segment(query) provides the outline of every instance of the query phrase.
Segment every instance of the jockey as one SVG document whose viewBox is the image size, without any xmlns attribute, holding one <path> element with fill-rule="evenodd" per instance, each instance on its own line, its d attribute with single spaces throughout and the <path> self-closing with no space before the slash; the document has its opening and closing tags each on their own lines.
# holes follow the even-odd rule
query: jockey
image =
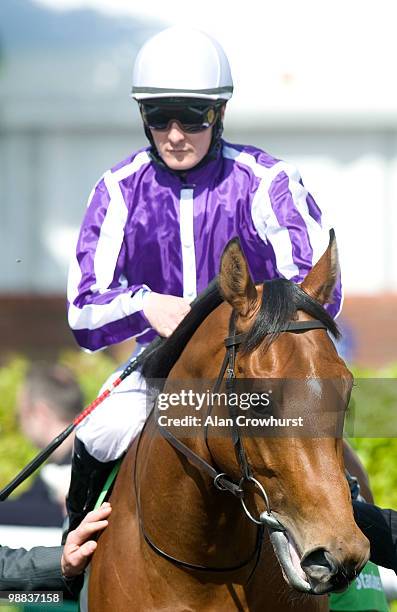
<svg viewBox="0 0 397 612">
<path fill-rule="evenodd" d="M 69 322 L 78 343 L 85 349 L 95 351 L 130 338 L 137 339 L 136 354 L 158 335 L 168 337 L 190 310 L 189 304 L 218 273 L 222 250 L 231 238 L 238 235 L 255 283 L 281 276 L 299 283 L 328 247 L 329 232 L 319 208 L 304 186 L 298 171 L 292 166 L 255 147 L 229 144 L 222 139 L 223 123 L 226 105 L 234 90 L 228 59 L 220 45 L 204 33 L 174 26 L 154 36 L 140 49 L 134 65 L 132 96 L 138 103 L 149 146 L 136 152 L 104 174 L 92 191 L 78 240 L 76 254 L 71 264 L 68 283 Z M 141 429 L 146 418 L 145 383 L 137 370 L 123 382 L 115 393 L 86 418 L 77 429 L 68 505 L 72 529 L 91 505 L 114 461 L 121 456 Z M 339 278 L 332 302 L 325 307 L 335 317 L 338 313 L 341 301 L 341 286 Z"/>
</svg>

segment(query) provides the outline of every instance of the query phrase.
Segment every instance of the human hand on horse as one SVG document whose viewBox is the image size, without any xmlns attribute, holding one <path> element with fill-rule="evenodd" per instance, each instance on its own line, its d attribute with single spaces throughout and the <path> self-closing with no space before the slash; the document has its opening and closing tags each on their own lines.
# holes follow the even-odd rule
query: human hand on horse
<svg viewBox="0 0 397 612">
<path fill-rule="evenodd" d="M 183 298 L 171 295 L 165 295 L 154 292 L 150 292 L 144 297 L 143 311 L 152 328 L 162 337 L 169 337 L 191 309 L 187 300 Z"/>
<path fill-rule="evenodd" d="M 79 526 L 68 534 L 64 547 L 61 562 L 62 575 L 67 578 L 71 578 L 80 574 L 83 572 L 90 558 L 97 546 L 97 542 L 90 538 L 95 534 L 103 530 L 108 524 L 107 520 L 112 510 L 109 503 L 105 501 L 99 509 L 89 512 Z"/>
</svg>

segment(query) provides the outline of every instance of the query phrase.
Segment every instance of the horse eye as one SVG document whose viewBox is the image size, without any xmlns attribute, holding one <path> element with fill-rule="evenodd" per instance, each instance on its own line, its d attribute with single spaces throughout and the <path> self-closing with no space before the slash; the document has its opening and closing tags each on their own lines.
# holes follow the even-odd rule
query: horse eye
<svg viewBox="0 0 397 612">
<path fill-rule="evenodd" d="M 265 395 L 260 397 L 260 401 L 253 403 L 251 400 L 251 409 L 255 414 L 263 415 L 267 414 L 271 415 L 273 412 L 274 405 L 271 397 Z"/>
</svg>

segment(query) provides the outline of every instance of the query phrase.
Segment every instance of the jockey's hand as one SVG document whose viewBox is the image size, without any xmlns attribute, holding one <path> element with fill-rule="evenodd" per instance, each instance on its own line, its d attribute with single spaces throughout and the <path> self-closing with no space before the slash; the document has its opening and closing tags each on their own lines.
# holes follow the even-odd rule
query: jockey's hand
<svg viewBox="0 0 397 612">
<path fill-rule="evenodd" d="M 191 309 L 187 300 L 183 298 L 170 295 L 165 295 L 154 292 L 150 292 L 144 297 L 143 312 L 153 329 L 162 337 L 169 337 Z"/>
<path fill-rule="evenodd" d="M 90 538 L 97 532 L 102 531 L 108 524 L 107 519 L 111 512 L 111 507 L 109 503 L 105 501 L 99 509 L 89 512 L 77 528 L 69 533 L 65 543 L 61 560 L 61 568 L 63 576 L 67 578 L 71 578 L 82 573 L 88 563 L 90 558 L 97 546 L 97 542 Z"/>
</svg>

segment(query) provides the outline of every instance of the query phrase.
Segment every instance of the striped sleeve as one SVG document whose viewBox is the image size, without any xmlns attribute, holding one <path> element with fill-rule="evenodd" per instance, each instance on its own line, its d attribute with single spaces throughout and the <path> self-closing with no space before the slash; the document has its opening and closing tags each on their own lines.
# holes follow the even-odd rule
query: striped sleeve
<svg viewBox="0 0 397 612">
<path fill-rule="evenodd" d="M 90 351 L 95 351 L 128 338 L 140 336 L 151 327 L 142 312 L 142 298 L 144 290 L 149 288 L 143 285 L 128 285 L 124 274 L 126 253 L 124 243 L 124 234 L 128 210 L 121 191 L 117 174 L 108 171 L 99 182 L 91 194 L 78 239 L 76 252 L 70 264 L 68 280 L 68 321 L 78 343 L 82 347 Z"/>
<path fill-rule="evenodd" d="M 311 195 L 304 186 L 298 171 L 292 166 L 284 162 L 278 162 L 263 175 L 252 203 L 251 214 L 256 231 L 264 242 L 271 245 L 274 255 L 278 275 L 300 283 L 326 250 L 329 242 L 329 226 Z M 335 317 L 339 314 L 342 303 L 342 288 L 340 275 L 334 290 L 331 302 L 325 306 L 330 315 Z"/>
</svg>

